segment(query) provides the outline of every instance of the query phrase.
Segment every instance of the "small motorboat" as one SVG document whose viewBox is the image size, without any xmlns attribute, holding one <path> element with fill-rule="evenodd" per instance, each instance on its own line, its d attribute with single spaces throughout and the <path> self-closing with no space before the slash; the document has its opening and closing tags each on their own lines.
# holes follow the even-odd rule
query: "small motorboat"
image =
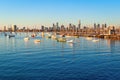
<svg viewBox="0 0 120 80">
<path fill-rule="evenodd" d="M 70 40 L 66 42 L 70 43 L 74 43 L 74 41 L 72 40 Z"/>
<path fill-rule="evenodd" d="M 8 36 L 8 38 L 15 37 L 15 35 L 14 34 L 10 34 L 6 36 Z"/>
<path fill-rule="evenodd" d="M 55 40 L 58 38 L 54 35 L 52 35 L 51 38 Z"/>
<path fill-rule="evenodd" d="M 74 36 L 75 38 L 79 38 L 79 36 Z"/>
<path fill-rule="evenodd" d="M 95 39 L 91 41 L 95 42 L 98 42 L 100 40 L 98 39 Z"/>
<path fill-rule="evenodd" d="M 66 35 L 65 37 L 67 38 L 71 38 L 73 36 Z"/>
<path fill-rule="evenodd" d="M 34 33 L 34 34 L 31 35 L 32 38 L 33 36 L 33 38 L 37 36 L 38 35 Z"/>
<path fill-rule="evenodd" d="M 66 42 L 66 38 L 58 38 L 57 41 L 60 42 Z"/>
<path fill-rule="evenodd" d="M 49 36 L 46 36 L 46 38 L 51 38 L 50 34 Z"/>
<path fill-rule="evenodd" d="M 92 37 L 87 37 L 86 40 L 92 40 Z"/>
<path fill-rule="evenodd" d="M 25 37 L 24 40 L 27 41 L 31 39 L 29 37 Z"/>
<path fill-rule="evenodd" d="M 41 42 L 41 40 L 37 39 L 33 41 L 36 43 Z"/>
</svg>

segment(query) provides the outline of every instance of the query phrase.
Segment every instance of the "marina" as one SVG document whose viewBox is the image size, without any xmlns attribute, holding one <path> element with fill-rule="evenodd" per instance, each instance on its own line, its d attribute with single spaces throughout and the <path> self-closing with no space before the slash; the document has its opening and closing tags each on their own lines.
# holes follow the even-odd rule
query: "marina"
<svg viewBox="0 0 120 80">
<path fill-rule="evenodd" d="M 0 80 L 120 80 L 120 0 L 0 0 L 0 58 Z"/>
</svg>

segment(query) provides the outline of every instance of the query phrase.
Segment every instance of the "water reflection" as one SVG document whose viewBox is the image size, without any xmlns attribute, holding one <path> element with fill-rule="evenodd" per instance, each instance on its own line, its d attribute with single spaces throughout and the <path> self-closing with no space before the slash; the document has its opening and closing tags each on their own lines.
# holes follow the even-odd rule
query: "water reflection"
<svg viewBox="0 0 120 80">
<path fill-rule="evenodd" d="M 69 43 L 69 45 L 72 49 L 74 45 L 73 43 Z"/>
<path fill-rule="evenodd" d="M 108 39 L 107 42 L 108 47 L 109 47 L 111 52 L 113 52 L 115 49 L 115 40 Z"/>
<path fill-rule="evenodd" d="M 46 80 L 50 80 L 52 77 L 54 80 L 58 79 L 65 80 L 73 79 L 76 80 L 80 79 L 84 79 L 96 80 L 94 79 L 102 80 L 106 80 L 106 78 L 108 78 L 112 80 L 116 80 L 119 79 L 120 70 L 119 66 L 120 67 L 119 63 L 120 61 L 120 54 L 116 54 L 117 53 L 119 53 L 120 52 L 119 47 L 120 49 L 120 42 L 112 40 L 100 40 L 99 42 L 95 43 L 94 43 L 91 41 L 86 40 L 83 38 L 78 38 L 79 41 L 74 44 L 65 43 L 61 43 L 54 40 L 43 38 L 41 42 L 36 44 L 35 45 L 33 37 L 32 39 L 31 39 L 27 42 L 24 41 L 24 34 L 22 33 L 21 35 L 17 34 L 18 35 L 14 38 L 0 37 L 0 71 L 1 77 L 6 77 L 4 76 L 8 73 L 13 73 L 9 75 L 8 75 L 11 80 L 15 79 L 16 80 L 20 78 L 21 77 L 23 77 L 23 80 L 25 79 L 29 80 L 32 76 L 32 79 L 44 80 L 44 78 L 42 77 L 46 76 Z M 112 53 L 110 52 L 115 53 L 115 54 L 107 55 L 105 54 L 108 53 Z M 111 75 L 113 75 L 113 78 L 111 78 Z M 113 79 L 116 77 L 117 77 L 117 79 Z M 25 75 L 26 76 L 21 76 L 21 75 Z M 4 80 L 6 79 L 2 79 L 0 80 Z M 7 48 L 7 49 L 4 48 L 8 47 Z M 100 54 L 102 53 L 103 55 Z M 41 75 L 40 77 L 38 76 Z M 116 73 L 117 71 L 117 75 Z"/>
</svg>

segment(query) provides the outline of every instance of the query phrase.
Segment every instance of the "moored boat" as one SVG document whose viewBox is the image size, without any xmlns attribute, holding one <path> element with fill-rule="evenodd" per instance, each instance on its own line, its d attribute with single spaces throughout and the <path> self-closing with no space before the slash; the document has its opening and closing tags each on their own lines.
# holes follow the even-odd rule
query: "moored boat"
<svg viewBox="0 0 120 80">
<path fill-rule="evenodd" d="M 91 41 L 95 42 L 98 42 L 100 40 L 98 39 L 95 39 Z"/>
<path fill-rule="evenodd" d="M 31 39 L 29 37 L 25 37 L 24 40 L 27 41 Z"/>
<path fill-rule="evenodd" d="M 60 42 L 66 42 L 66 38 L 58 38 L 57 41 Z"/>
<path fill-rule="evenodd" d="M 10 37 L 8 38 L 15 37 L 15 35 L 14 34 L 10 34 L 6 36 Z"/>
<path fill-rule="evenodd" d="M 56 39 L 58 38 L 54 35 L 52 35 L 51 37 L 52 39 Z"/>
<path fill-rule="evenodd" d="M 92 37 L 87 37 L 86 40 L 92 40 Z"/>
<path fill-rule="evenodd" d="M 32 34 L 31 37 L 36 37 L 37 35 L 36 34 Z"/>
<path fill-rule="evenodd" d="M 69 40 L 66 42 L 70 43 L 74 43 L 74 41 L 73 40 Z"/>
<path fill-rule="evenodd" d="M 41 42 L 41 40 L 37 39 L 33 41 L 36 42 L 34 43 Z"/>
</svg>

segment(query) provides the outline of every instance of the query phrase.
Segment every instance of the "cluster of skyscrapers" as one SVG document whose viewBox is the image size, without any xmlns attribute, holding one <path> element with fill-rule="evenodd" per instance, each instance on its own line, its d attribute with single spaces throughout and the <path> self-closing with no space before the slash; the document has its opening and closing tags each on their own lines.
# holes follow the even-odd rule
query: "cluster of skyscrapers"
<svg viewBox="0 0 120 80">
<path fill-rule="evenodd" d="M 41 26 L 41 31 L 59 31 L 63 30 L 61 31 L 68 30 L 77 30 L 81 29 L 81 24 L 80 19 L 77 27 L 76 25 L 70 23 L 69 26 L 64 26 L 63 23 L 60 27 L 58 22 L 56 22 L 56 24 L 53 23 L 52 27 L 47 27 Z"/>
<path fill-rule="evenodd" d="M 18 29 L 17 25 L 13 25 L 10 27 L 4 26 L 3 29 L 3 31 L 9 31 L 14 32 L 18 30 Z"/>
<path fill-rule="evenodd" d="M 17 25 L 13 25 L 9 27 L 4 26 L 3 29 L 3 31 L 7 31 L 11 32 L 9 31 L 13 32 L 20 31 L 20 32 L 29 31 L 27 30 L 32 31 L 34 30 L 35 32 L 35 30 L 38 31 L 53 32 L 79 32 L 79 34 L 94 34 L 92 33 L 97 34 L 110 34 L 115 33 L 115 27 L 113 26 L 107 26 L 106 22 L 105 24 L 98 24 L 94 23 L 93 26 L 94 27 L 85 26 L 81 26 L 81 21 L 79 20 L 77 25 L 71 24 L 71 22 L 68 26 L 60 25 L 59 24 L 57 21 L 55 25 L 53 22 L 52 27 L 47 27 L 43 26 L 36 28 L 31 29 L 28 27 L 24 27 L 21 29 L 18 28 Z"/>
</svg>

